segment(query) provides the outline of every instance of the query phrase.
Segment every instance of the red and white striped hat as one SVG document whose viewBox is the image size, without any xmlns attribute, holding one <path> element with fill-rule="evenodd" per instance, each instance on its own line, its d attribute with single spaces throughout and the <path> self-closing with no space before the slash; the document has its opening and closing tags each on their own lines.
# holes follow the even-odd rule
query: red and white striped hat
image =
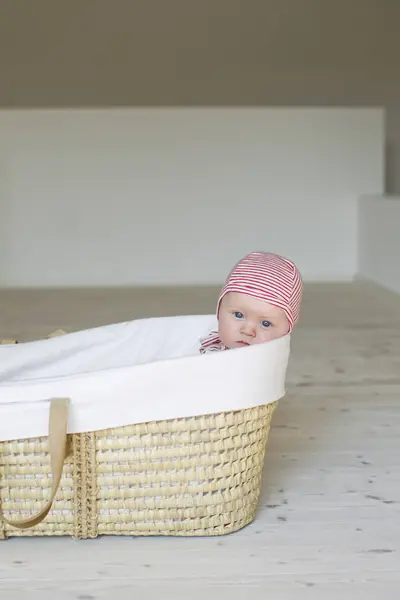
<svg viewBox="0 0 400 600">
<path fill-rule="evenodd" d="M 228 292 L 236 292 L 249 295 L 258 299 L 263 300 L 282 309 L 285 313 L 289 322 L 290 332 L 299 317 L 303 286 L 301 274 L 295 264 L 285 257 L 275 254 L 261 251 L 257 251 L 249 254 L 240 260 L 233 268 L 228 276 L 220 294 L 217 305 L 217 317 L 219 314 L 219 310 L 222 299 Z"/>
</svg>

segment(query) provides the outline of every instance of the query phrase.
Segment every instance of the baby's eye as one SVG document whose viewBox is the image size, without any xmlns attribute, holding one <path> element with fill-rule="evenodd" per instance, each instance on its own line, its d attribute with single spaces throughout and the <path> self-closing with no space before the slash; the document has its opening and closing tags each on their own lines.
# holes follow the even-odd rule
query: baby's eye
<svg viewBox="0 0 400 600">
<path fill-rule="evenodd" d="M 243 313 L 236 311 L 232 314 L 234 314 L 235 318 L 240 319 L 242 319 L 244 317 Z"/>
<path fill-rule="evenodd" d="M 263 320 L 261 324 L 262 324 L 262 327 L 267 328 L 271 326 L 273 324 L 267 320 Z"/>
</svg>

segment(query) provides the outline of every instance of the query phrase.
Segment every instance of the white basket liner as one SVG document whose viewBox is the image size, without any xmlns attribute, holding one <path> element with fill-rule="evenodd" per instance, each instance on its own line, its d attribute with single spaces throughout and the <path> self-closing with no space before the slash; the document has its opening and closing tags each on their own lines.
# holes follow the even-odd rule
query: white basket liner
<svg viewBox="0 0 400 600">
<path fill-rule="evenodd" d="M 203 355 L 199 354 L 200 338 L 216 327 L 215 315 L 193 315 L 136 320 L 94 328 L 49 339 L 21 344 L 0 346 L 0 441 L 48 435 L 49 399 L 56 397 L 67 397 L 71 399 L 68 433 L 77 433 L 152 421 L 194 416 L 218 412 L 244 409 L 273 402 L 284 396 L 286 372 L 290 350 L 290 335 L 264 344 Z"/>
</svg>

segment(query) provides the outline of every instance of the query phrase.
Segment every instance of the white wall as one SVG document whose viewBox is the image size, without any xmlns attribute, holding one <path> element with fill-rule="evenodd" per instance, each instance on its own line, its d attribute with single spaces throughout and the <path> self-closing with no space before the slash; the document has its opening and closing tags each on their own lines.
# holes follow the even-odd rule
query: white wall
<svg viewBox="0 0 400 600">
<path fill-rule="evenodd" d="M 0 111 L 0 235 L 2 242 L 0 265 L 0 286 L 64 286 L 221 283 L 232 264 L 246 252 L 261 248 L 285 254 L 297 262 L 306 280 L 352 279 L 357 270 L 357 198 L 364 193 L 383 193 L 384 169 L 384 112 L 378 109 L 280 108 L 207 108 L 133 109 Z"/>
<path fill-rule="evenodd" d="M 400 293 L 400 197 L 368 196 L 360 198 L 359 205 L 359 254 L 358 275 L 394 291 Z"/>
</svg>

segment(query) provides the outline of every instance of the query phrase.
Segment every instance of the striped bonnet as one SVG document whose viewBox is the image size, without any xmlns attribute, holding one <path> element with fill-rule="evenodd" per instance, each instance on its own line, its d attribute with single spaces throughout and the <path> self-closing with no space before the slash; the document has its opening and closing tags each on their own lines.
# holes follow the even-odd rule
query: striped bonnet
<svg viewBox="0 0 400 600">
<path fill-rule="evenodd" d="M 285 312 L 289 322 L 289 332 L 293 328 L 299 317 L 303 286 L 300 272 L 293 262 L 280 255 L 261 251 L 257 251 L 249 254 L 240 260 L 232 269 L 219 296 L 217 307 L 217 315 L 218 317 L 221 301 L 228 292 L 236 292 L 248 295 L 267 302 L 280 308 Z"/>
</svg>

